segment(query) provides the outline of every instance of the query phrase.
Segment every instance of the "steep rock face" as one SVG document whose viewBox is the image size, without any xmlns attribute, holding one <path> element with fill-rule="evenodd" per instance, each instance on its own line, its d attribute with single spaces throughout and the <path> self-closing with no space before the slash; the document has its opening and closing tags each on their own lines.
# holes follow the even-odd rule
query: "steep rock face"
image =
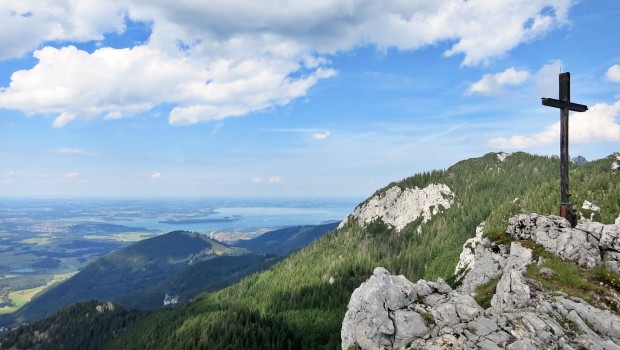
<svg viewBox="0 0 620 350">
<path fill-rule="evenodd" d="M 507 157 L 511 155 L 511 153 L 503 152 L 499 152 L 498 154 L 497 152 L 497 157 L 500 162 L 503 162 Z"/>
<path fill-rule="evenodd" d="M 465 243 L 457 271 L 464 274 L 462 287 L 454 291 L 440 279 L 436 282 L 419 281 L 414 284 L 402 276 L 392 276 L 384 268 L 377 268 L 372 276 L 353 292 L 342 326 L 342 349 L 501 349 L 620 349 L 620 317 L 606 311 L 598 309 L 577 298 L 569 297 L 561 292 L 543 291 L 537 283 L 522 276 L 527 265 L 533 263 L 531 250 L 514 241 L 509 248 L 495 244 L 483 237 L 483 226 L 480 225 L 476 237 Z M 589 256 L 592 247 L 616 247 L 620 216 L 614 225 L 591 223 L 575 229 L 585 234 L 585 241 L 578 232 L 566 231 L 571 226 L 556 217 L 544 217 L 533 214 L 511 218 L 507 231 L 520 239 L 540 239 L 545 248 L 588 265 L 591 260 L 583 255 Z M 501 275 L 489 308 L 485 310 L 477 304 L 471 295 L 477 285 Z M 555 240 L 557 245 L 550 245 L 549 240 Z"/>
<path fill-rule="evenodd" d="M 608 156 L 614 160 L 614 161 L 611 166 L 612 171 L 613 170 L 617 170 L 620 169 L 620 153 L 615 153 L 610 156 Z"/>
<path fill-rule="evenodd" d="M 365 225 L 380 218 L 384 221 L 383 222 L 392 226 L 398 231 L 402 230 L 407 224 L 421 217 L 423 223 L 431 219 L 432 216 L 440 212 L 442 207 L 446 209 L 451 207 L 454 202 L 454 195 L 450 188 L 444 184 L 431 184 L 423 188 L 410 188 L 402 189 L 397 186 L 391 187 L 385 192 L 371 198 L 365 203 L 359 206 L 340 224 L 339 228 L 341 228 L 352 218 L 357 219 L 360 224 Z"/>
</svg>

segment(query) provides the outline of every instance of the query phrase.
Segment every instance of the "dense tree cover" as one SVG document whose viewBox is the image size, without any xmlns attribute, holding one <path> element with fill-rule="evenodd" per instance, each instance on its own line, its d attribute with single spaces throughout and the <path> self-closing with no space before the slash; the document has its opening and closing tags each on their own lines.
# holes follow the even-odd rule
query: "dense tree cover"
<svg viewBox="0 0 620 350">
<path fill-rule="evenodd" d="M 292 251 L 305 247 L 313 241 L 321 237 L 325 234 L 336 229 L 339 222 L 319 225 L 296 226 L 267 232 L 256 238 L 248 240 L 242 240 L 235 244 L 236 247 L 245 248 L 257 253 L 286 256 Z"/>
<path fill-rule="evenodd" d="M 178 303 L 186 302 L 203 292 L 212 292 L 234 284 L 246 276 L 265 269 L 279 261 L 281 257 L 252 254 L 245 254 L 237 256 L 218 256 L 211 259 L 193 264 L 159 283 L 154 284 L 145 288 L 136 289 L 117 298 L 118 302 L 127 306 L 143 309 L 156 309 L 162 307 L 162 303 L 166 294 L 178 297 Z"/>
<path fill-rule="evenodd" d="M 147 317 L 149 313 L 126 309 L 114 303 L 111 310 L 108 304 L 95 301 L 90 301 L 75 304 L 58 312 L 52 316 L 43 319 L 31 325 L 26 325 L 4 335 L 0 340 L 0 349 L 34 349 L 38 350 L 51 349 L 98 349 L 105 348 L 106 344 L 127 330 L 128 325 L 136 323 L 139 319 Z"/>
<path fill-rule="evenodd" d="M 372 272 L 376 266 L 383 266 L 393 273 L 402 274 L 411 280 L 445 278 L 451 277 L 464 241 L 474 235 L 476 226 L 486 220 L 488 227 L 504 230 L 507 217 L 519 212 L 537 211 L 543 214 L 557 214 L 559 191 L 559 159 L 516 153 L 501 161 L 492 153 L 479 158 L 462 161 L 446 170 L 420 174 L 389 185 L 404 187 L 423 187 L 431 183 L 446 183 L 455 194 L 455 204 L 422 225 L 420 219 L 397 232 L 379 220 L 363 228 L 354 220 L 350 220 L 343 228 L 331 233 L 266 270 L 249 276 L 237 284 L 216 293 L 206 294 L 183 306 L 157 312 L 132 324 L 128 330 L 105 345 L 110 348 L 125 349 L 160 348 L 184 348 L 337 349 L 340 345 L 340 326 L 351 294 Z M 586 199 L 602 207 L 598 217 L 607 223 L 618 216 L 620 171 L 611 171 L 609 158 L 585 166 L 571 168 L 571 187 L 574 203 L 579 205 Z M 382 195 L 387 187 L 376 192 Z"/>
</svg>

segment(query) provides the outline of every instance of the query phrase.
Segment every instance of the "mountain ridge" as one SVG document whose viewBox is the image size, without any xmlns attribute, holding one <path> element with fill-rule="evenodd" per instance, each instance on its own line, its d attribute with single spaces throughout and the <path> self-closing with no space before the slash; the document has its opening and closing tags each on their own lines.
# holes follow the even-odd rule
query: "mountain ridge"
<svg viewBox="0 0 620 350">
<path fill-rule="evenodd" d="M 258 346 L 264 348 L 334 349 L 340 347 L 339 331 L 351 293 L 371 275 L 376 266 L 384 266 L 392 273 L 403 275 L 412 280 L 444 278 L 450 283 L 464 243 L 475 234 L 478 225 L 485 220 L 487 235 L 501 237 L 508 218 L 522 211 L 538 212 L 546 215 L 558 212 L 559 160 L 519 152 L 511 154 L 492 153 L 458 162 L 447 169 L 421 173 L 381 188 L 359 206 L 393 188 L 423 188 L 432 183 L 447 185 L 454 194 L 454 204 L 442 212 L 438 212 L 423 224 L 420 219 L 409 222 L 399 232 L 379 218 L 363 226 L 353 217 L 339 229 L 322 237 L 261 273 L 252 274 L 238 283 L 218 292 L 202 295 L 186 305 L 155 313 L 130 325 L 127 331 L 105 343 L 106 348 L 139 349 L 154 347 L 188 346 L 238 348 Z M 611 223 L 620 211 L 620 172 L 613 168 L 615 157 L 608 157 L 579 167 L 571 165 L 571 183 L 575 204 L 586 200 L 600 207 L 595 219 Z M 253 326 L 249 329 L 235 327 L 224 329 L 222 324 L 246 324 L 251 319 Z M 281 325 L 286 342 L 275 342 L 279 337 L 274 325 Z"/>
</svg>

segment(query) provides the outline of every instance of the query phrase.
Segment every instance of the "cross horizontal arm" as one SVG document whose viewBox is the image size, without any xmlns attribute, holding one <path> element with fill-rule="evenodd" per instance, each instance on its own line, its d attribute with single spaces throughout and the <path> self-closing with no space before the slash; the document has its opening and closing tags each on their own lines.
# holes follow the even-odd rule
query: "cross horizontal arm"
<svg viewBox="0 0 620 350">
<path fill-rule="evenodd" d="M 588 110 L 588 107 L 585 105 L 578 104 L 570 102 L 549 98 L 542 98 L 542 103 L 543 105 L 557 108 L 565 109 L 564 108 L 577 112 L 584 112 Z"/>
</svg>

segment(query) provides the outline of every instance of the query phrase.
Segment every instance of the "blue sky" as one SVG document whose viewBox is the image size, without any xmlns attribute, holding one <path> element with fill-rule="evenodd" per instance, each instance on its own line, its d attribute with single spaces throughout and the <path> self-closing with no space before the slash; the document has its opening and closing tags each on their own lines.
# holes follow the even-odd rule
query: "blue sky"
<svg viewBox="0 0 620 350">
<path fill-rule="evenodd" d="M 571 114 L 570 154 L 598 160 L 620 149 L 620 2 L 616 0 L 581 1 L 557 0 L 443 0 L 396 1 L 326 0 L 309 2 L 229 0 L 215 1 L 59 0 L 47 3 L 27 0 L 0 3 L 0 196 L 183 197 L 365 197 L 388 183 L 424 171 L 446 168 L 460 160 L 500 151 L 553 155 L 559 153 L 559 110 L 541 106 L 540 97 L 557 97 L 558 73 L 571 71 L 573 101 L 590 106 L 589 112 Z"/>
</svg>

